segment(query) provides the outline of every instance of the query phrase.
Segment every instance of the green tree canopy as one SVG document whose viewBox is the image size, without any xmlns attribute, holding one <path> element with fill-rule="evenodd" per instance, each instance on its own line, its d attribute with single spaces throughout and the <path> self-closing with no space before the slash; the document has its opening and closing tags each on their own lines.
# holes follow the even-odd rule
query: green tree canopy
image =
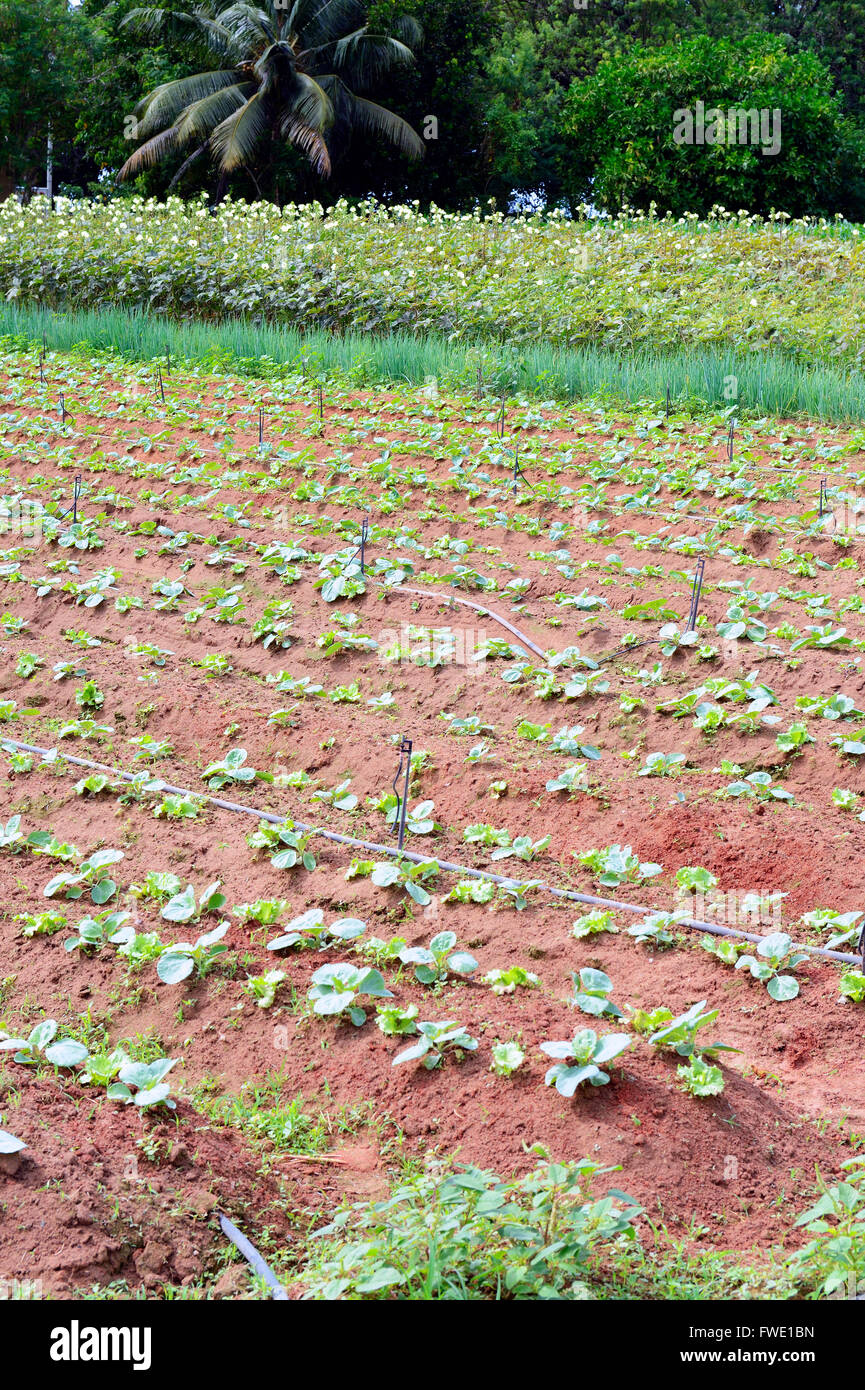
<svg viewBox="0 0 865 1390">
<path fill-rule="evenodd" d="M 792 213 L 865 215 L 865 188 L 861 177 L 862 136 L 845 114 L 826 66 L 811 52 L 792 53 L 782 39 L 770 35 L 718 41 L 705 36 L 648 50 L 639 45 L 614 60 L 604 60 L 593 76 L 572 86 L 564 106 L 563 129 L 571 144 L 563 180 L 570 198 L 614 211 L 626 204 L 645 209 L 654 201 L 660 211 L 706 213 L 714 204 L 764 213 L 774 208 Z M 729 130 L 709 132 L 712 109 L 727 113 L 731 107 L 780 115 L 781 150 L 764 154 L 758 144 L 731 142 Z M 706 113 L 705 143 L 676 143 L 677 111 L 697 111 L 701 102 Z"/>
</svg>

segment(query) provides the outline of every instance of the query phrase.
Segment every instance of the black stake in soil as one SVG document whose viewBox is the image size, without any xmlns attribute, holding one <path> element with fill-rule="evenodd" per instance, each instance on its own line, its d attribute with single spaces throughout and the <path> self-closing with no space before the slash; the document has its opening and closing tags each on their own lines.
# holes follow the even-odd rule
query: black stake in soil
<svg viewBox="0 0 865 1390">
<path fill-rule="evenodd" d="M 729 427 L 728 442 L 728 461 L 733 462 L 734 427 L 732 420 Z"/>
<path fill-rule="evenodd" d="M 60 394 L 61 423 L 65 423 L 68 416 L 65 405 L 65 399 L 63 394 Z"/>
<path fill-rule="evenodd" d="M 695 631 L 699 609 L 699 604 L 704 574 L 705 562 L 704 558 L 700 558 L 697 563 L 692 591 L 690 610 L 686 632 Z"/>
<path fill-rule="evenodd" d="M 503 394 L 501 408 L 498 423 L 499 426 L 498 431 L 500 438 L 504 438 L 505 429 L 506 407 L 506 398 Z"/>
<path fill-rule="evenodd" d="M 819 509 L 819 515 L 821 519 L 824 514 L 824 503 L 827 511 L 828 509 L 828 500 L 826 486 L 826 481 L 825 477 L 821 479 L 820 486 Z"/>
<path fill-rule="evenodd" d="M 412 740 L 403 735 L 399 748 L 400 760 L 392 785 L 397 798 L 396 823 L 398 830 L 398 847 L 401 851 L 404 846 L 406 817 L 411 769 Z M 397 785 L 404 770 L 404 783 L 402 797 Z"/>
<path fill-rule="evenodd" d="M 82 478 L 80 474 L 74 476 L 73 501 L 73 523 L 77 523 L 77 506 L 81 491 Z"/>
<path fill-rule="evenodd" d="M 40 383 L 45 386 L 45 377 L 43 367 L 43 362 L 44 360 L 42 356 L 40 356 L 39 363 Z"/>
<path fill-rule="evenodd" d="M 162 404 L 165 402 L 165 396 L 163 378 L 160 364 L 157 364 L 158 380 Z"/>
<path fill-rule="evenodd" d="M 262 448 L 264 443 L 263 420 L 263 408 L 259 407 L 259 448 Z"/>
<path fill-rule="evenodd" d="M 319 415 L 321 424 L 323 422 L 323 389 L 320 385 L 318 389 Z"/>
<path fill-rule="evenodd" d="M 365 575 L 365 549 L 368 538 L 369 530 L 369 523 L 367 518 L 364 518 L 361 529 L 360 560 L 361 573 Z"/>
</svg>

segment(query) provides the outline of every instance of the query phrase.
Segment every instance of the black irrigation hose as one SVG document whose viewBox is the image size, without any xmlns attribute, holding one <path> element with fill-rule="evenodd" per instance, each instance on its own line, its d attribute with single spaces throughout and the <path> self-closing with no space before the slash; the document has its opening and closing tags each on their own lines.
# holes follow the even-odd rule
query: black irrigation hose
<svg viewBox="0 0 865 1390">
<path fill-rule="evenodd" d="M 283 825 L 288 819 L 293 827 L 325 838 L 333 842 L 410 861 L 416 864 L 434 863 L 440 870 L 518 888 L 532 885 L 560 899 L 642 915 L 660 911 L 653 907 L 646 907 L 560 888 L 537 880 L 519 880 L 439 859 L 429 855 L 419 855 L 393 846 L 369 842 L 203 793 L 161 782 L 160 790 L 204 800 L 218 808 L 249 815 L 272 824 Z M 724 938 L 757 943 L 764 939 L 756 934 L 736 931 L 697 919 L 688 918 L 677 924 Z M 860 956 L 802 943 L 796 949 L 861 967 L 863 962 Z M 68 763 L 110 773 L 116 778 L 129 782 L 133 781 L 133 775 L 95 761 L 59 754 Z M 2 737 L 0 747 L 11 747 L 49 757 L 58 751 Z"/>
</svg>

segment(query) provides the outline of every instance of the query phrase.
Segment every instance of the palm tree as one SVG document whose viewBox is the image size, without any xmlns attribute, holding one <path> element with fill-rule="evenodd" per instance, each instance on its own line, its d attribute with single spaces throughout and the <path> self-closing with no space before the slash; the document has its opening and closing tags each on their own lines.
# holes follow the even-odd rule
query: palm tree
<svg viewBox="0 0 865 1390">
<path fill-rule="evenodd" d="M 168 31 L 188 33 L 216 55 L 218 69 L 163 83 L 142 99 L 136 110 L 138 136 L 148 137 L 119 170 L 121 181 L 194 144 L 195 148 L 172 180 L 174 184 L 196 159 L 209 152 L 221 176 L 249 166 L 268 138 L 281 139 L 301 151 L 319 176 L 330 177 L 335 158 L 347 147 L 353 131 L 384 138 L 409 157 L 422 157 L 423 143 L 409 124 L 393 112 L 357 93 L 368 89 L 392 68 L 414 62 L 412 47 L 421 37 L 418 23 L 404 16 L 397 20 L 391 34 L 370 33 L 362 0 L 233 0 L 201 0 L 189 13 L 138 7 L 124 21 L 139 35 L 154 38 Z"/>
</svg>

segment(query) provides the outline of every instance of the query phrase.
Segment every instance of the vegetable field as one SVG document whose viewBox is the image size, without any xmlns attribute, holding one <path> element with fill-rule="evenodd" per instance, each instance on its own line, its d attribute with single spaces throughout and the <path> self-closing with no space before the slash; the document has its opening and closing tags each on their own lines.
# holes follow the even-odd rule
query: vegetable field
<svg viewBox="0 0 865 1390">
<path fill-rule="evenodd" d="M 3 1268 L 60 1296 L 260 1297 L 263 1287 L 220 1232 L 220 1213 L 247 1233 L 291 1298 L 443 1297 L 464 1276 L 474 1297 L 804 1298 L 830 1294 L 865 1265 L 862 1067 L 861 857 L 865 834 L 865 431 L 796 421 L 553 401 L 410 386 L 379 392 L 336 376 L 258 381 L 163 358 L 133 366 L 115 357 L 7 348 L 1 358 L 0 508 L 3 968 L 0 980 L 0 1166 L 12 1181 L 16 1220 L 0 1228 Z M 459 1210 L 433 1274 L 419 1256 L 430 1201 Z M 514 1212 L 522 1214 L 521 1259 L 513 1258 Z"/>
</svg>

